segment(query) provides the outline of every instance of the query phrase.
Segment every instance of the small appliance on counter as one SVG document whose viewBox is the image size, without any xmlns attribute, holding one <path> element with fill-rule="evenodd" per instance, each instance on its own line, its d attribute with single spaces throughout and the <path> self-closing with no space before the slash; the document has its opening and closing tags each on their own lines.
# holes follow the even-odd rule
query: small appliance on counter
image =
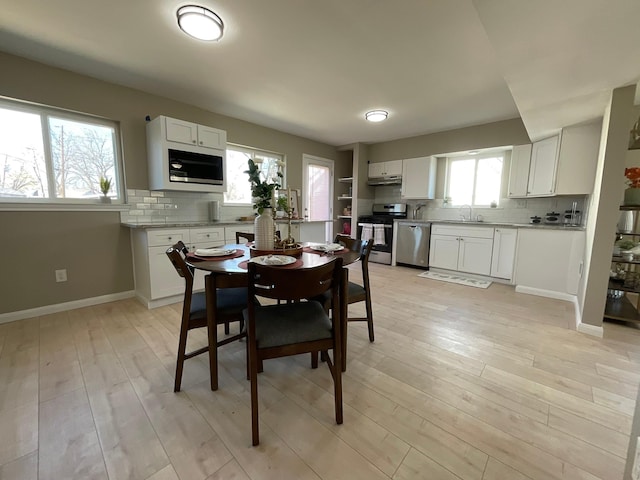
<svg viewBox="0 0 640 480">
<path fill-rule="evenodd" d="M 538 216 L 532 216 L 534 217 L 530 217 L 530 219 L 529 223 L 534 224 L 540 224 L 542 220 L 542 218 Z"/>
<path fill-rule="evenodd" d="M 220 219 L 220 206 L 219 201 L 210 201 L 209 206 L 209 213 L 210 221 L 213 222 L 218 222 Z"/>
<path fill-rule="evenodd" d="M 556 212 L 550 212 L 552 213 L 547 213 L 544 218 L 544 223 L 547 224 L 560 224 L 561 222 L 561 214 Z"/>
<path fill-rule="evenodd" d="M 578 210 L 566 210 L 563 216 L 563 222 L 561 222 L 565 225 L 580 225 L 581 223 L 581 212 Z"/>
</svg>

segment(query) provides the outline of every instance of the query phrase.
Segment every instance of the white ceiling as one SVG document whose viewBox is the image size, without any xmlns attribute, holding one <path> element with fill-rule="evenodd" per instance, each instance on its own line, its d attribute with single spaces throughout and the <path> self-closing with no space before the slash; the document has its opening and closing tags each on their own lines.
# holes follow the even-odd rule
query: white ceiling
<svg viewBox="0 0 640 480">
<path fill-rule="evenodd" d="M 602 116 L 612 88 L 639 82 L 640 0 L 204 0 L 199 3 L 217 12 L 225 22 L 225 36 L 217 43 L 198 42 L 177 30 L 175 9 L 190 2 L 175 0 L 20 0 L 3 9 L 0 19 L 0 49 L 52 65 L 189 103 L 209 110 L 337 146 L 355 142 L 377 142 L 496 121 L 521 116 L 532 140 L 542 137 L 561 127 Z M 374 125 L 363 120 L 365 111 L 380 108 L 390 111 L 388 121 Z"/>
</svg>

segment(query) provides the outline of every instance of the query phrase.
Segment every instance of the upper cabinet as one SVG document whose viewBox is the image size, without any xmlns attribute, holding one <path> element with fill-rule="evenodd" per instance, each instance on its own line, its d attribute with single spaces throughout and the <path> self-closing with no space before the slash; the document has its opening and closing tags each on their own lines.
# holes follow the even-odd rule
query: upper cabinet
<svg viewBox="0 0 640 480">
<path fill-rule="evenodd" d="M 175 142 L 199 146 L 205 148 L 226 149 L 226 131 L 173 118 L 165 117 L 166 123 L 166 140 L 170 142 Z"/>
<path fill-rule="evenodd" d="M 511 165 L 510 170 L 508 196 L 511 197 L 526 197 L 527 193 L 528 181 L 532 147 L 531 143 L 530 144 L 514 146 L 511 157 Z"/>
<path fill-rule="evenodd" d="M 589 194 L 593 192 L 600 140 L 601 126 L 599 122 L 584 125 L 568 127 L 563 130 L 560 135 L 548 138 L 529 145 L 516 146 L 513 151 L 509 179 L 509 197 L 537 197 L 559 195 L 574 195 Z"/>
<path fill-rule="evenodd" d="M 422 157 L 402 160 L 402 182 L 401 195 L 403 199 L 431 199 L 435 198 L 436 160 L 432 155 L 427 157 Z"/>
<path fill-rule="evenodd" d="M 368 173 L 369 178 L 372 178 L 388 176 L 398 176 L 402 175 L 403 164 L 403 160 L 395 160 L 391 161 L 382 162 L 374 163 L 370 163 Z"/>
</svg>

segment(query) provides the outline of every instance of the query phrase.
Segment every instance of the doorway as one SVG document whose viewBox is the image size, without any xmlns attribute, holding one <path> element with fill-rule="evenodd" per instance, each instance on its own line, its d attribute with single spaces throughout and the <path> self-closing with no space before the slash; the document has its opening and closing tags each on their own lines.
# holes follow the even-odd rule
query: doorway
<svg viewBox="0 0 640 480">
<path fill-rule="evenodd" d="M 303 156 L 303 208 L 304 214 L 309 221 L 325 221 L 325 239 L 328 243 L 333 241 L 333 190 L 334 168 L 334 161 L 305 154 Z"/>
</svg>

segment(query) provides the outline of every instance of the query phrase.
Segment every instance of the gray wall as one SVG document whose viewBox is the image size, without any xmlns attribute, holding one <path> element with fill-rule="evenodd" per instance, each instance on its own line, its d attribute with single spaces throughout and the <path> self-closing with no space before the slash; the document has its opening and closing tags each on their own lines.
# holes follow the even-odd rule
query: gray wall
<svg viewBox="0 0 640 480">
<path fill-rule="evenodd" d="M 131 251 L 128 230 L 120 226 L 119 212 L 94 210 L 90 212 L 46 211 L 8 211 L 0 203 L 0 244 L 11 253 L 4 256 L 3 271 L 0 277 L 0 314 L 30 309 L 42 306 L 128 291 L 134 288 Z M 302 154 L 306 153 L 339 161 L 334 147 L 200 109 L 196 107 L 44 65 L 0 52 L 0 95 L 101 116 L 118 121 L 121 129 L 127 188 L 148 188 L 146 157 L 145 116 L 166 115 L 227 130 L 229 142 L 284 153 L 288 162 L 288 181 L 291 186 L 302 186 Z M 67 268 L 69 280 L 65 283 L 55 283 L 54 269 Z"/>
</svg>

